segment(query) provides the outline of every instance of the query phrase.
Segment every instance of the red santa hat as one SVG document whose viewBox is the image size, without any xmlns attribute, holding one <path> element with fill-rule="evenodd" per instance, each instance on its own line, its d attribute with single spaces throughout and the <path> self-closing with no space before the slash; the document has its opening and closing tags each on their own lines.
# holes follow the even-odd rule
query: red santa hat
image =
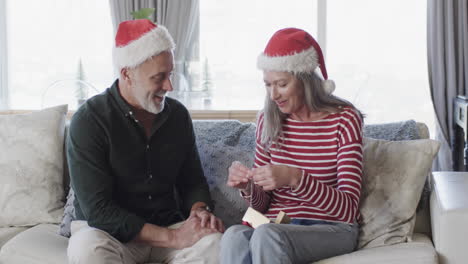
<svg viewBox="0 0 468 264">
<path fill-rule="evenodd" d="M 148 59 L 162 52 L 173 50 L 175 46 L 173 39 L 165 27 L 155 24 L 147 19 L 140 19 L 120 22 L 115 39 L 115 45 L 113 50 L 114 64 L 118 70 L 128 67 L 129 68 L 135 67 L 146 61 Z"/>
<path fill-rule="evenodd" d="M 331 94 L 335 90 L 335 85 L 333 81 L 328 79 L 327 72 L 322 51 L 319 45 L 313 37 L 305 31 L 297 28 L 286 28 L 278 31 L 271 37 L 263 53 L 260 54 L 257 61 L 257 67 L 262 70 L 273 71 L 283 71 L 295 73 L 308 72 L 312 72 L 318 67 L 320 68 L 324 81 L 323 86 L 327 94 Z"/>
</svg>

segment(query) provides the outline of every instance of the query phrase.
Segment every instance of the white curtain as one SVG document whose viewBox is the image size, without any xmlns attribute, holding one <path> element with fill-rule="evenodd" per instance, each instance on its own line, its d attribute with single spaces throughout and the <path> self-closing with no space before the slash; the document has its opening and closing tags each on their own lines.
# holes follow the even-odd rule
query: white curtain
<svg viewBox="0 0 468 264">
<path fill-rule="evenodd" d="M 189 81 L 188 62 L 189 59 L 194 56 L 198 56 L 199 17 L 199 0 L 193 0 L 189 1 L 183 0 L 158 0 L 156 8 L 156 18 L 157 22 L 167 27 L 174 39 L 176 44 L 175 59 L 176 66 L 173 78 L 173 82 L 176 90 L 178 92 L 177 97 L 185 101 L 183 97 L 187 95 L 186 91 L 190 91 L 191 85 Z"/>
<path fill-rule="evenodd" d="M 142 8 L 156 8 L 156 1 L 152 0 L 109 0 L 110 7 L 112 20 L 113 24 L 114 32 L 115 33 L 117 29 L 120 22 L 132 19 L 131 12 L 138 10 Z M 152 19 L 154 22 L 154 14 Z"/>
<path fill-rule="evenodd" d="M 442 146 L 437 158 L 435 170 L 452 170 L 453 158 L 451 154 L 450 144 L 453 140 L 455 136 L 453 126 L 453 100 L 458 95 L 464 95 L 468 93 L 468 11 L 467 0 L 428 0 L 428 18 L 427 22 L 428 56 L 429 76 L 431 95 L 435 110 L 438 123 L 436 135 L 436 138 L 442 142 Z"/>
<path fill-rule="evenodd" d="M 175 57 L 175 68 L 173 78 L 173 82 L 176 97 L 183 97 L 186 91 L 189 91 L 191 86 L 189 81 L 189 77 L 187 61 L 194 56 L 198 56 L 199 15 L 199 0 L 130 0 L 110 0 L 111 14 L 115 32 L 119 23 L 123 21 L 132 19 L 130 12 L 143 8 L 156 8 L 155 16 L 157 24 L 164 25 L 173 37 L 176 44 Z"/>
<path fill-rule="evenodd" d="M 9 108 L 8 76 L 8 71 L 7 67 L 8 65 L 7 56 L 7 40 L 6 33 L 7 35 L 6 16 L 7 13 L 6 8 L 6 0 L 0 0 L 0 110 Z"/>
</svg>

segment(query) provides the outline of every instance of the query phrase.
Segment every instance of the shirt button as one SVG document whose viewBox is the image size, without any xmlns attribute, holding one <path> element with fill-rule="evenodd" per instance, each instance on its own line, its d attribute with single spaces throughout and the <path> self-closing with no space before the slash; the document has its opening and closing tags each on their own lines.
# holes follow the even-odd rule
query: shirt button
<svg viewBox="0 0 468 264">
<path fill-rule="evenodd" d="M 153 177 L 151 173 L 149 176 L 149 179 L 152 179 Z"/>
<path fill-rule="evenodd" d="M 152 196 L 150 194 L 148 197 L 149 200 L 152 200 Z"/>
</svg>

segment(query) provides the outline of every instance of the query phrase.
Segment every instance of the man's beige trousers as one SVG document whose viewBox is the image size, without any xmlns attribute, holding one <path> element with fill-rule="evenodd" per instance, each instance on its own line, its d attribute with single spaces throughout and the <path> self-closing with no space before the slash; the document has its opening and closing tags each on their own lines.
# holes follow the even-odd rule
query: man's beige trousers
<svg viewBox="0 0 468 264">
<path fill-rule="evenodd" d="M 211 234 L 204 237 L 191 247 L 179 250 L 166 248 L 157 248 L 133 242 L 126 243 L 122 243 L 104 231 L 95 228 L 89 227 L 86 221 L 73 221 L 71 225 L 71 235 L 67 252 L 69 264 L 127 264 L 154 263 L 172 263 L 176 264 L 181 263 L 219 263 L 219 245 L 222 234 L 220 233 Z M 183 222 L 171 226 L 168 228 L 178 228 Z"/>
</svg>

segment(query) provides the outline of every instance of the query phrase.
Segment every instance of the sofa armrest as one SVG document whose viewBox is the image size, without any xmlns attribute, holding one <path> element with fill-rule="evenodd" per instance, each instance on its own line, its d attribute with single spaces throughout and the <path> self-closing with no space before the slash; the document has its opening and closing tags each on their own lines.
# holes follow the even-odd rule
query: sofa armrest
<svg viewBox="0 0 468 264">
<path fill-rule="evenodd" d="M 466 248 L 466 241 L 468 237 L 468 172 L 433 172 L 434 188 L 431 197 L 430 204 L 433 242 L 436 250 L 439 256 L 439 262 L 442 264 L 449 264 L 466 263 L 468 256 L 468 251 Z"/>
</svg>

